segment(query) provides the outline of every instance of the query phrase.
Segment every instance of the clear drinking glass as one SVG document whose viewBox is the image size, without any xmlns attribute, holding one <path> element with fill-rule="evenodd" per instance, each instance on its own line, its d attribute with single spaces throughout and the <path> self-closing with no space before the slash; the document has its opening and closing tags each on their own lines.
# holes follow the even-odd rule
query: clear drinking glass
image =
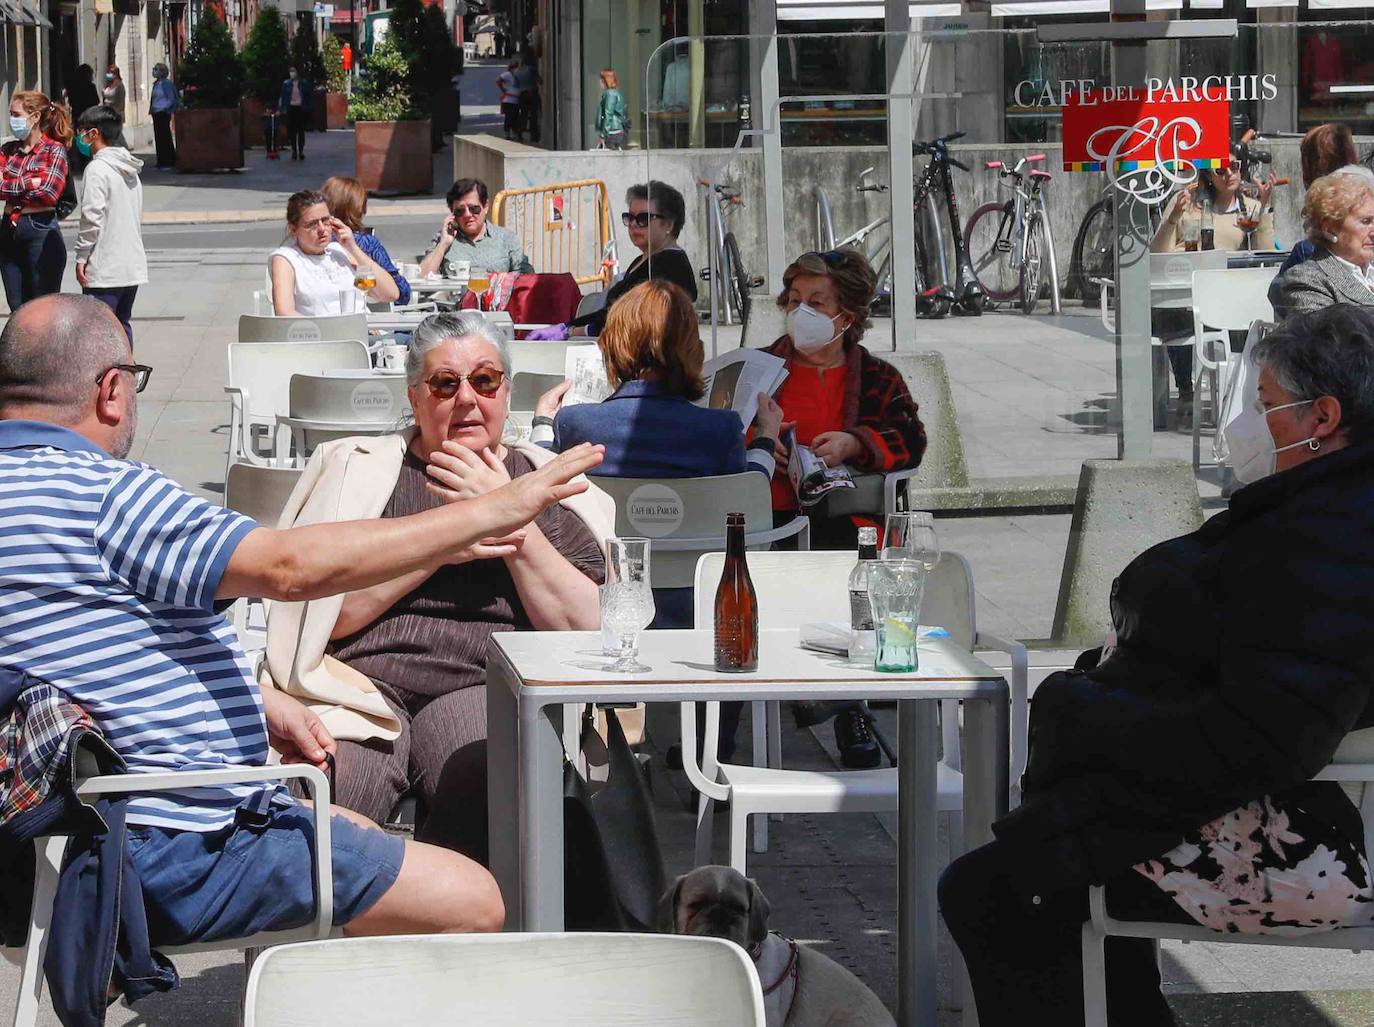
<svg viewBox="0 0 1374 1027">
<path fill-rule="evenodd" d="M 916 559 L 923 563 L 927 571 L 933 570 L 940 558 L 940 548 L 933 515 L 928 512 L 900 512 L 886 515 L 883 548 L 881 555 L 883 560 L 896 559 Z"/>
<path fill-rule="evenodd" d="M 875 633 L 875 669 L 884 672 L 911 672 L 918 668 L 917 638 L 919 613 L 927 571 L 924 560 L 896 557 L 875 562 L 869 571 L 869 598 L 873 613 Z"/>
<path fill-rule="evenodd" d="M 600 603 L 603 651 L 618 658 L 611 669 L 620 672 L 643 672 L 650 668 L 637 662 L 639 633 L 652 621 L 655 610 L 650 577 L 650 540 L 646 538 L 610 538 L 605 541 L 606 555 L 606 583 L 600 587 Z"/>
</svg>

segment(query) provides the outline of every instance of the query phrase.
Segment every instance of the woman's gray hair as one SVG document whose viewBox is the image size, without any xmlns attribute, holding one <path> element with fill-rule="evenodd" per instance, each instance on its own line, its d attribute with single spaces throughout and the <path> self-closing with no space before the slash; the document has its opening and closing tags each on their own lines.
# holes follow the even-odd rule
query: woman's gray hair
<svg viewBox="0 0 1374 1027">
<path fill-rule="evenodd" d="M 1292 315 L 1256 345 L 1252 354 L 1257 366 L 1267 366 L 1275 381 L 1297 401 L 1310 401 L 1326 395 L 1337 399 L 1341 408 L 1341 426 L 1355 443 L 1374 438 L 1374 309 L 1341 302 L 1318 310 Z"/>
<path fill-rule="evenodd" d="M 496 350 L 502 370 L 508 379 L 512 372 L 510 350 L 504 334 L 487 320 L 480 311 L 471 310 L 433 314 L 424 318 L 415 329 L 406 360 L 405 368 L 407 381 L 412 388 L 418 386 L 427 353 L 448 340 L 475 336 L 488 343 Z"/>
</svg>

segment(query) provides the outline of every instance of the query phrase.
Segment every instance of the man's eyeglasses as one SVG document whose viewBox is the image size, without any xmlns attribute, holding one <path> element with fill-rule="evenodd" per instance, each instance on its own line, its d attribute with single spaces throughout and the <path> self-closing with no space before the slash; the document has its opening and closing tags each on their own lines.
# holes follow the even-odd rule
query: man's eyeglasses
<svg viewBox="0 0 1374 1027">
<path fill-rule="evenodd" d="M 448 399 L 456 395 L 463 381 L 467 381 L 477 394 L 485 398 L 490 398 L 496 395 L 500 389 L 505 377 L 504 372 L 496 368 L 481 367 L 467 375 L 458 375 L 452 372 L 437 372 L 425 381 L 431 393 L 435 398 Z"/>
<path fill-rule="evenodd" d="M 460 216 L 464 214 L 475 216 L 481 213 L 484 208 L 479 204 L 463 204 L 459 203 L 452 206 L 452 213 L 456 216 Z"/>
<path fill-rule="evenodd" d="M 621 216 L 622 224 L 627 228 L 632 226 L 646 229 L 651 220 L 666 220 L 665 215 L 645 211 L 640 213 L 623 212 Z"/>
<path fill-rule="evenodd" d="M 832 250 L 828 251 L 812 251 L 803 255 L 803 258 L 808 257 L 815 257 L 821 260 L 829 267 L 839 267 L 844 265 L 848 261 L 849 255 L 846 251 L 840 250 Z"/>
<path fill-rule="evenodd" d="M 106 369 L 96 376 L 95 382 L 99 383 L 111 369 L 129 372 L 134 376 L 135 392 L 142 393 L 149 381 L 152 369 L 150 365 L 134 364 L 116 364 Z"/>
</svg>

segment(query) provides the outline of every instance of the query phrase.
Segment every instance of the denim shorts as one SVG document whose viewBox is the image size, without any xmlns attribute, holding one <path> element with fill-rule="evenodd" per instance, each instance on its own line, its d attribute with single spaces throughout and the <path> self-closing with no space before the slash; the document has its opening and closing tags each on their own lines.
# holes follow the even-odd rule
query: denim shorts
<svg viewBox="0 0 1374 1027">
<path fill-rule="evenodd" d="M 259 824 L 240 814 L 239 822 L 214 832 L 178 831 L 132 824 L 127 830 L 128 848 L 140 878 L 152 944 L 173 945 L 245 937 L 261 931 L 289 929 L 310 923 L 316 910 L 313 864 L 314 835 L 311 812 L 294 802 L 271 808 Z M 367 829 L 337 815 L 331 817 L 333 924 L 340 927 L 364 913 L 391 887 L 399 873 L 404 855 L 404 840 L 377 829 Z"/>
</svg>

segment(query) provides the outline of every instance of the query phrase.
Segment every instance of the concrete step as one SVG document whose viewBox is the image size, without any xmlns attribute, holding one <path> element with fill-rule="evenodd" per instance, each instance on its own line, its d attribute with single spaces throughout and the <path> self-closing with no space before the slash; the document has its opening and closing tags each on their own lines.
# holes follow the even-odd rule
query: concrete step
<svg viewBox="0 0 1374 1027">
<path fill-rule="evenodd" d="M 1078 475 L 1045 475 L 974 478 L 963 486 L 909 489 L 908 494 L 908 508 L 916 510 L 945 511 L 1003 511 L 1066 512 L 1072 510 L 1077 492 Z"/>
</svg>

